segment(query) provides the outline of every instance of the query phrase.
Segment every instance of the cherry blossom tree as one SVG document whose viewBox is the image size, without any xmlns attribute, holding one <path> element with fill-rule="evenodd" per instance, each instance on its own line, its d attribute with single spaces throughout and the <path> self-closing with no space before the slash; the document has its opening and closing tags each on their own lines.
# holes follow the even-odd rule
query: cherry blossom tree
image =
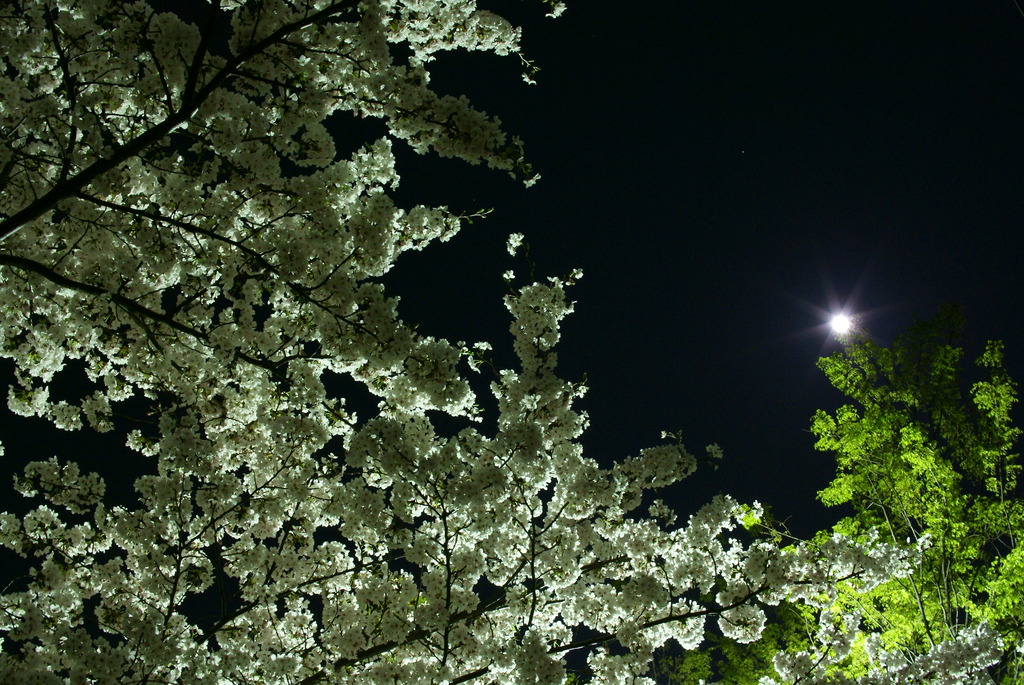
<svg viewBox="0 0 1024 685">
<path fill-rule="evenodd" d="M 403 252 L 450 238 L 468 218 L 443 207 L 397 207 L 389 193 L 397 182 L 392 145 L 483 164 L 533 182 L 520 142 L 465 99 L 431 91 L 429 65 L 440 51 L 463 49 L 519 56 L 519 31 L 471 0 L 214 0 L 196 17 L 158 11 L 150 3 L 113 0 L 20 0 L 0 10 L 0 316 L 4 354 L 16 367 L 8 407 L 20 415 L 45 417 L 64 431 L 121 431 L 143 471 L 130 496 L 105 487 L 121 465 L 72 453 L 26 464 L 15 484 L 28 512 L 0 514 L 0 545 L 24 558 L 28 573 L 6 580 L 0 604 L 0 673 L 23 682 L 332 682 L 357 677 L 369 682 L 563 682 L 569 667 L 598 682 L 643 682 L 654 649 L 669 642 L 696 650 L 710 626 L 738 642 L 757 640 L 765 621 L 764 606 L 789 601 L 827 607 L 841 578 L 868 588 L 908 568 L 909 557 L 894 546 L 834 538 L 784 549 L 735 532 L 757 520 L 759 509 L 719 496 L 683 521 L 652 493 L 692 473 L 698 461 L 676 441 L 650 448 L 605 470 L 583 455 L 578 440 L 587 418 L 572 407 L 585 389 L 556 375 L 559 323 L 573 308 L 564 291 L 579 274 L 520 285 L 506 298 L 518 367 L 497 371 L 491 386 L 498 424 L 484 427 L 471 379 L 486 366 L 488 348 L 424 336 L 404 321 L 380 280 Z M 345 159 L 326 121 L 342 115 L 380 119 L 388 133 Z M 380 404 L 359 416 L 338 386 L 342 378 L 366 389 Z M 816 661 L 779 663 L 781 677 L 818 678 Z M 81 397 L 61 396 L 53 384 L 70 374 L 90 387 Z M 836 650 L 857 630 L 853 621 L 847 632 L 823 629 L 822 648 Z M 437 429 L 437 415 L 459 418 L 466 426 L 453 435 Z M 965 668 L 988 664 L 984 638 Z M 884 653 L 871 682 L 886 682 Z"/>
</svg>

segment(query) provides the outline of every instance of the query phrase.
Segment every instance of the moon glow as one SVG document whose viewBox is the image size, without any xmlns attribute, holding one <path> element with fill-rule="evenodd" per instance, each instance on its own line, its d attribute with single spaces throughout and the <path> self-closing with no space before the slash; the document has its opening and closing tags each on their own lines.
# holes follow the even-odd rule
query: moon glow
<svg viewBox="0 0 1024 685">
<path fill-rule="evenodd" d="M 837 314 L 832 317 L 830 324 L 833 331 L 839 334 L 844 334 L 849 332 L 852 326 L 852 322 L 850 318 L 843 314 Z"/>
</svg>

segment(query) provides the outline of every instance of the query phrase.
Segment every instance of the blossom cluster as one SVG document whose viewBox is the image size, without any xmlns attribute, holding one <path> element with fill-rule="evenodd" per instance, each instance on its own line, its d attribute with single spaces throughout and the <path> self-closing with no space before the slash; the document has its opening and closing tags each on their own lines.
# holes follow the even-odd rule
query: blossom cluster
<svg viewBox="0 0 1024 685">
<path fill-rule="evenodd" d="M 1002 640 L 993 628 L 983 623 L 963 629 L 953 638 L 936 643 L 927 653 L 911 658 L 899 650 L 885 650 L 878 634 L 863 635 L 859 630 L 860 617 L 854 613 L 839 618 L 826 611 L 821 614 L 814 649 L 791 653 L 781 652 L 774 657 L 774 665 L 779 679 L 763 676 L 759 685 L 780 685 L 791 683 L 825 684 L 840 683 L 854 685 L 887 685 L 891 683 L 927 683 L 931 685 L 980 685 L 993 682 L 986 669 L 999 661 L 1002 651 Z M 832 668 L 850 654 L 851 648 L 859 635 L 863 640 L 868 659 L 867 673 L 850 678 Z"/>
</svg>

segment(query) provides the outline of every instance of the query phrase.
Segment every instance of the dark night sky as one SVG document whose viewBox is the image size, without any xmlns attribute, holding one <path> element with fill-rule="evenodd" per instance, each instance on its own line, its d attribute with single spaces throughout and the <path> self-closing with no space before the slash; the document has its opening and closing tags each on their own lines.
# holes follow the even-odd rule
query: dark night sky
<svg viewBox="0 0 1024 685">
<path fill-rule="evenodd" d="M 842 400 L 813 365 L 819 356 L 837 349 L 824 325 L 830 305 L 847 305 L 871 336 L 885 343 L 945 300 L 963 303 L 968 322 L 969 355 L 973 360 L 987 337 L 1006 341 L 1010 373 L 1024 378 L 1022 322 L 1016 300 L 1024 285 L 1016 236 L 1024 216 L 1024 19 L 1011 0 L 935 1 L 707 0 L 635 4 L 575 1 L 559 20 L 541 19 L 532 2 L 492 5 L 523 23 L 525 53 L 542 67 L 536 87 L 519 82 L 517 63 L 487 55 L 452 55 L 437 63 L 433 83 L 446 92 L 465 93 L 523 138 L 542 181 L 529 191 L 492 172 L 455 163 L 407 159 L 402 191 L 466 210 L 493 205 L 494 217 L 471 226 L 453 242 L 411 257 L 396 268 L 407 319 L 424 322 L 423 330 L 456 338 L 507 341 L 500 272 L 514 264 L 501 247 L 508 231 L 525 232 L 540 275 L 562 274 L 580 266 L 586 275 L 572 291 L 578 311 L 566 324 L 560 364 L 567 379 L 587 373 L 591 390 L 583 403 L 593 422 L 584 442 L 589 454 L 606 464 L 656 442 L 662 429 L 681 429 L 692 451 L 718 441 L 727 455 L 719 471 L 694 477 L 676 492 L 681 510 L 689 512 L 718 491 L 770 503 L 798 532 L 809 534 L 827 518 L 813 496 L 831 478 L 831 459 L 814 451 L 808 423 L 815 408 L 834 409 Z"/>
<path fill-rule="evenodd" d="M 809 534 L 827 521 L 813 496 L 830 479 L 831 459 L 814 451 L 808 422 L 815 408 L 834 408 L 841 400 L 813 365 L 820 355 L 838 349 L 824 325 L 830 303 L 847 304 L 869 333 L 884 343 L 945 300 L 964 304 L 974 357 L 986 337 L 1006 340 L 1011 374 L 1023 379 L 1020 251 L 1015 238 L 1024 215 L 1024 19 L 1011 0 L 827 0 L 683 0 L 642 3 L 572 0 L 562 19 L 544 19 L 540 2 L 480 1 L 524 26 L 524 53 L 542 67 L 536 87 L 521 83 L 519 60 L 484 54 L 443 55 L 433 68 L 435 85 L 444 92 L 467 95 L 523 139 L 542 181 L 530 190 L 499 173 L 455 161 L 417 157 L 397 143 L 403 203 L 441 203 L 466 211 L 493 206 L 493 217 L 469 227 L 453 241 L 404 258 L 390 277 L 405 318 L 430 335 L 495 342 L 500 355 L 510 349 L 501 272 L 524 268 L 503 249 L 508 232 L 524 232 L 540 277 L 582 268 L 585 276 L 571 292 L 578 311 L 565 325 L 560 357 L 563 376 L 573 381 L 588 373 L 590 391 L 582 404 L 593 420 L 583 444 L 604 465 L 657 442 L 661 430 L 682 430 L 692 451 L 716 441 L 726 450 L 721 469 L 691 478 L 674 493 L 681 511 L 688 514 L 718 491 L 771 503 L 798 533 Z M 9 452 L 27 426 L 7 414 L 3 433 Z"/>
</svg>

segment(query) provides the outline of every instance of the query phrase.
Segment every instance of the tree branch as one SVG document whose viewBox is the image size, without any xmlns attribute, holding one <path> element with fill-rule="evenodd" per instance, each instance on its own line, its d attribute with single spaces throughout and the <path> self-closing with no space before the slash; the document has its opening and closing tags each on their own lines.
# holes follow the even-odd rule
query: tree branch
<svg viewBox="0 0 1024 685">
<path fill-rule="evenodd" d="M 205 101 L 244 63 L 296 31 L 357 7 L 358 0 L 340 0 L 311 15 L 286 24 L 246 49 L 230 60 L 192 97 L 184 100 L 178 110 L 151 128 L 114 150 L 111 156 L 97 160 L 76 174 L 55 184 L 49 191 L 24 208 L 0 222 L 0 242 L 12 235 L 29 223 L 55 209 L 58 203 L 73 196 L 85 188 L 100 176 L 141 153 L 167 136 L 176 128 L 188 121 Z M 192 69 L 189 75 L 190 80 L 196 70 Z"/>
<path fill-rule="evenodd" d="M 165 325 L 179 332 L 209 344 L 208 334 L 178 321 L 168 314 L 157 312 L 131 299 L 117 293 L 110 292 L 101 287 L 73 280 L 36 261 L 12 255 L 0 255 L 0 265 L 5 265 L 35 273 L 57 285 L 81 292 L 98 296 L 105 296 L 132 315 L 140 316 Z M 249 363 L 271 371 L 275 370 L 282 363 L 252 356 L 235 349 L 234 354 L 238 358 Z"/>
</svg>

